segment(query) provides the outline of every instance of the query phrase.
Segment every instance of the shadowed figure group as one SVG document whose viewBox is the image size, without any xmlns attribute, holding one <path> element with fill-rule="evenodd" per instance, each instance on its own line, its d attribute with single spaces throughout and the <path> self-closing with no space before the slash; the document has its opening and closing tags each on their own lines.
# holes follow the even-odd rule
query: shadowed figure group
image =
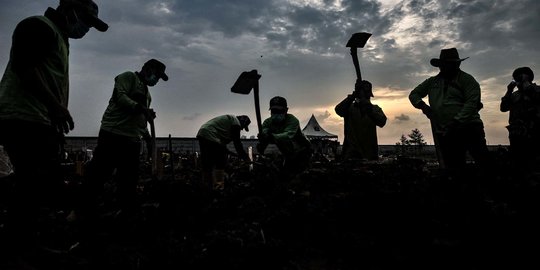
<svg viewBox="0 0 540 270">
<path fill-rule="evenodd" d="M 21 21 L 14 30 L 9 60 L 0 84 L 0 143 L 7 153 L 14 169 L 14 188 L 9 201 L 6 228 L 2 230 L 5 241 L 1 241 L 0 259 L 7 257 L 16 264 L 15 268 L 25 268 L 53 240 L 44 238 L 43 227 L 51 212 L 67 220 L 67 213 L 76 208 L 83 226 L 81 239 L 91 242 L 95 233 L 93 226 L 99 218 L 98 197 L 103 194 L 103 184 L 112 178 L 117 187 L 118 214 L 127 225 L 140 209 L 136 191 L 143 141 L 152 146 L 152 138 L 148 131 L 148 123 L 156 119 L 156 113 L 150 106 L 152 100 L 149 89 L 161 80 L 167 81 L 166 66 L 161 61 L 151 59 L 144 63 L 140 71 L 128 71 L 114 77 L 114 88 L 107 108 L 103 115 L 94 156 L 88 165 L 78 198 L 69 202 L 60 162 L 64 135 L 74 128 L 74 121 L 68 109 L 69 85 L 69 39 L 81 39 L 92 27 L 104 33 L 109 26 L 98 18 L 98 6 L 91 0 L 61 0 L 56 9 L 48 8 L 43 16 L 32 16 Z M 441 72 L 419 84 L 409 94 L 410 103 L 429 118 L 440 163 L 449 179 L 473 179 L 471 183 L 481 189 L 493 176 L 493 161 L 487 148 L 483 123 L 478 112 L 482 109 L 480 85 L 473 76 L 461 70 L 460 65 L 466 58 L 460 58 L 456 48 L 441 49 L 440 56 L 429 62 Z M 517 179 L 538 173 L 540 152 L 540 87 L 533 83 L 534 75 L 530 68 L 522 67 L 515 70 L 500 105 L 501 112 L 510 112 L 508 129 L 513 167 Z M 353 91 L 335 107 L 336 113 L 344 119 L 345 135 L 342 154 L 343 160 L 366 160 L 375 161 L 379 158 L 376 128 L 386 126 L 387 118 L 381 107 L 371 103 L 373 88 L 369 81 L 357 80 Z M 270 117 L 264 121 L 258 135 L 257 152 L 263 156 L 269 144 L 275 144 L 283 159 L 281 176 L 287 179 L 309 169 L 312 152 L 311 143 L 302 132 L 298 118 L 289 112 L 287 98 L 276 96 L 269 100 Z M 208 189 L 223 189 L 225 184 L 224 169 L 230 152 L 226 145 L 233 141 L 237 157 L 246 162 L 251 161 L 240 140 L 241 130 L 247 131 L 251 122 L 248 116 L 225 114 L 211 119 L 200 127 L 197 134 L 202 157 L 202 181 Z M 467 152 L 473 157 L 477 171 L 470 173 L 467 162 Z"/>
</svg>

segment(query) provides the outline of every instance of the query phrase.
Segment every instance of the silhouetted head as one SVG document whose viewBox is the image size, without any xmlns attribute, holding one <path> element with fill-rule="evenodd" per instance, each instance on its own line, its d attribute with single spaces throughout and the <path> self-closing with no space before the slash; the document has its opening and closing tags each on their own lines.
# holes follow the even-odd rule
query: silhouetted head
<svg viewBox="0 0 540 270">
<path fill-rule="evenodd" d="M 448 49 L 442 49 L 439 58 L 434 58 L 430 60 L 430 64 L 435 67 L 439 67 L 442 75 L 446 78 L 452 78 L 458 73 L 461 62 L 469 58 L 468 57 L 461 59 L 458 52 L 456 48 L 450 48 Z"/>
<path fill-rule="evenodd" d="M 241 115 L 236 117 L 239 121 L 241 126 L 241 129 L 243 129 L 247 132 L 249 131 L 249 127 L 248 127 L 251 122 L 250 118 L 246 115 Z"/>
<path fill-rule="evenodd" d="M 168 78 L 168 77 L 165 72 L 166 66 L 161 62 L 155 59 L 150 59 L 144 64 L 140 73 L 143 79 L 144 83 L 148 85 L 149 86 L 155 86 L 160 78 L 167 82 Z"/>
<path fill-rule="evenodd" d="M 522 67 L 515 69 L 513 73 L 512 74 L 513 79 L 518 83 L 522 82 L 524 80 L 530 82 L 532 82 L 534 79 L 534 74 L 532 70 L 528 67 Z"/>
<path fill-rule="evenodd" d="M 271 117 L 273 122 L 283 122 L 285 118 L 288 111 L 287 103 L 286 99 L 280 96 L 274 96 L 270 101 L 270 105 Z"/>
<path fill-rule="evenodd" d="M 76 39 L 81 38 L 88 32 L 90 27 L 94 27 L 98 31 L 104 32 L 108 29 L 108 25 L 100 19 L 98 17 L 98 6 L 93 0 L 60 0 L 57 10 L 66 16 L 68 23 L 67 27 L 68 37 Z"/>
<path fill-rule="evenodd" d="M 287 103 L 286 99 L 280 96 L 274 96 L 270 101 L 270 108 L 268 108 L 272 111 L 280 112 L 282 113 L 287 111 L 288 110 Z"/>
<path fill-rule="evenodd" d="M 355 84 L 355 89 L 353 93 L 353 96 L 357 98 L 362 98 L 369 99 L 374 96 L 373 95 L 372 89 L 372 85 L 369 81 L 364 80 L 360 81 L 357 81 Z"/>
</svg>

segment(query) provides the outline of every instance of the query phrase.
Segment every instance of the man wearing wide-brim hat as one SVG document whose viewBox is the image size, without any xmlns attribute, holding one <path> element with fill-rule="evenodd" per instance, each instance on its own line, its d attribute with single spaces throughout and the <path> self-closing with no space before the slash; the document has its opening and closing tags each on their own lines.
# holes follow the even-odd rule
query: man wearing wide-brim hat
<svg viewBox="0 0 540 270">
<path fill-rule="evenodd" d="M 429 78 L 412 90 L 409 96 L 410 101 L 414 107 L 420 109 L 431 120 L 435 144 L 440 149 L 442 156 L 442 161 L 449 170 L 456 172 L 462 171 L 466 162 L 466 152 L 469 151 L 478 165 L 485 168 L 489 162 L 483 123 L 478 112 L 482 108 L 480 84 L 473 77 L 460 69 L 460 63 L 468 58 L 460 58 L 456 48 L 441 49 L 440 57 L 431 59 L 431 65 L 439 68 L 440 72 L 435 76 Z M 429 106 L 421 99 L 428 96 Z"/>
</svg>

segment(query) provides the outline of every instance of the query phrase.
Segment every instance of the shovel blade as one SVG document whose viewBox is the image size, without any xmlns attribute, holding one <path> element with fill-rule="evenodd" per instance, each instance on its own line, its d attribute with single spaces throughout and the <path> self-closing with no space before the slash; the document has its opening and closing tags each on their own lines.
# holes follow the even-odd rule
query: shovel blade
<svg viewBox="0 0 540 270">
<path fill-rule="evenodd" d="M 257 73 L 257 70 L 253 70 L 251 71 L 247 72 L 242 72 L 234 84 L 231 88 L 231 92 L 240 94 L 244 94 L 246 95 L 250 93 L 251 91 L 256 85 L 261 75 Z"/>
<path fill-rule="evenodd" d="M 346 45 L 346 47 L 357 48 L 363 48 L 367 42 L 367 41 L 371 36 L 373 34 L 364 32 L 360 32 L 358 33 L 354 33 L 349 40 Z"/>
</svg>

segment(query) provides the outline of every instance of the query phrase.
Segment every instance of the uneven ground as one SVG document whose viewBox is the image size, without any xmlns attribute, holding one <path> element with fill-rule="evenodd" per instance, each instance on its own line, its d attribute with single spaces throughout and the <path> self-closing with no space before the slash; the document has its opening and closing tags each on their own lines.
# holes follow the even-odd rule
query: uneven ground
<svg viewBox="0 0 540 270">
<path fill-rule="evenodd" d="M 34 265 L 49 269 L 164 269 L 323 269 L 531 269 L 539 266 L 538 257 L 540 234 L 538 217 L 540 208 L 540 186 L 537 178 L 516 179 L 508 174 L 506 159 L 499 158 L 483 194 L 472 185 L 477 178 L 450 180 L 440 174 L 437 168 L 419 159 L 410 158 L 386 159 L 376 163 L 342 163 L 322 161 L 314 162 L 310 169 L 286 181 L 268 162 L 254 165 L 251 171 L 248 165 L 233 164 L 225 190 L 207 194 L 199 185 L 199 173 L 188 161 L 173 177 L 167 174 L 160 180 L 148 179 L 140 184 L 141 212 L 127 220 L 116 216 L 113 187 L 108 188 L 103 200 L 102 216 L 96 238 L 100 252 L 90 252 L 81 248 L 75 248 L 70 252 L 47 256 Z M 77 224 L 66 222 L 65 215 L 59 212 L 42 232 L 56 245 L 67 248 L 77 242 Z M 5 208 L 0 215 L 1 221 L 5 221 Z M 467 174 L 475 175 L 473 169 Z"/>
</svg>

